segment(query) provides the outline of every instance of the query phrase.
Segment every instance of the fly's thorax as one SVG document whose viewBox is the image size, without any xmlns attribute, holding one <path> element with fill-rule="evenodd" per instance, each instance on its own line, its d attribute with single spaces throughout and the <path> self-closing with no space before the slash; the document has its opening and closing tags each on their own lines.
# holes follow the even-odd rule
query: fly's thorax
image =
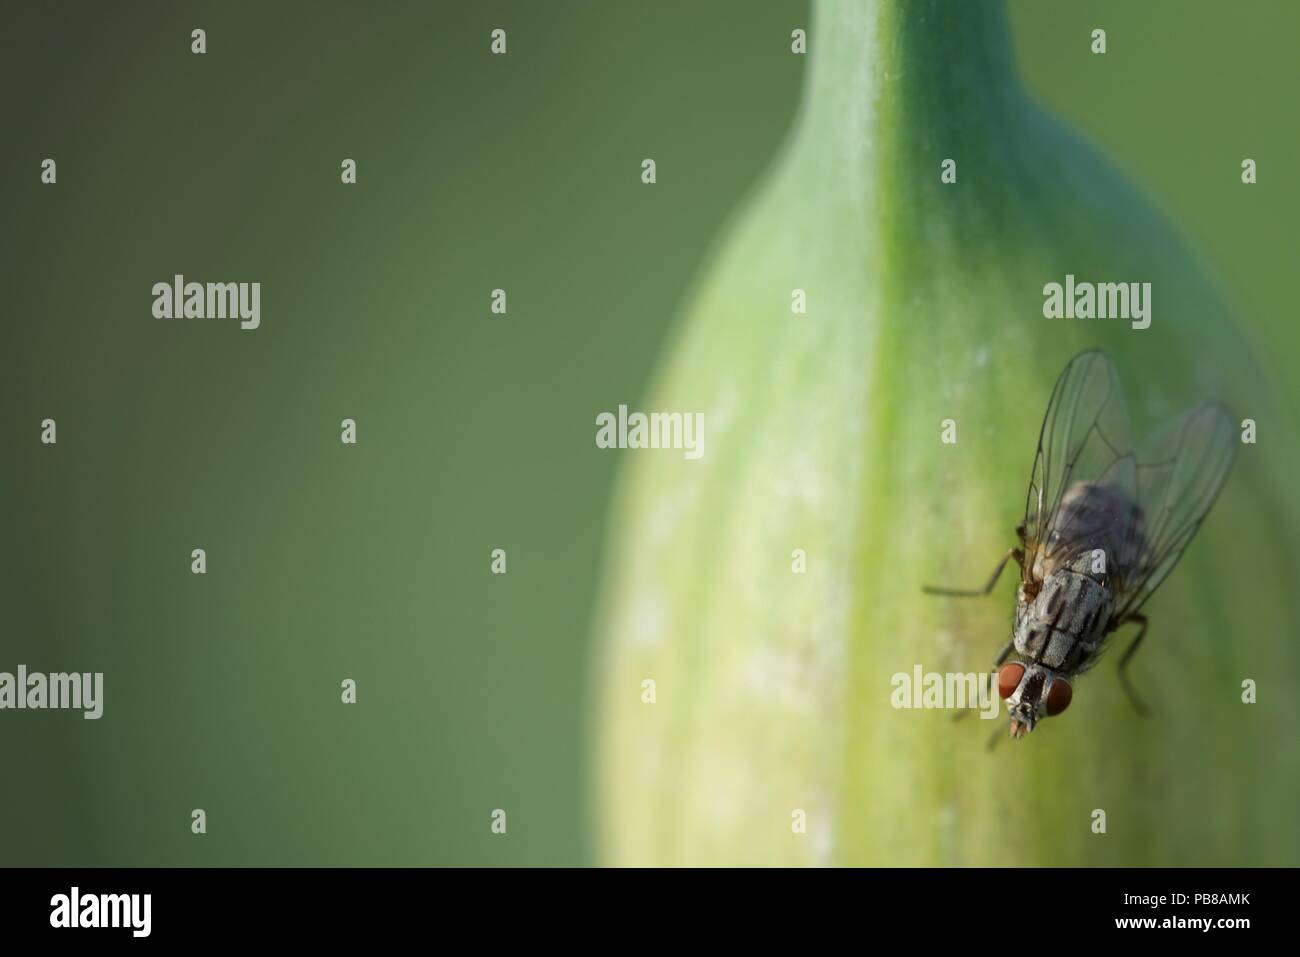
<svg viewBox="0 0 1300 957">
<path fill-rule="evenodd" d="M 1014 644 L 1016 651 L 1030 661 L 1072 672 L 1082 667 L 1093 654 L 1108 625 L 1114 599 L 1102 573 L 1098 573 L 1091 553 L 1081 553 L 1067 566 L 1048 576 L 1032 599 L 1019 601 L 1016 610 Z"/>
</svg>

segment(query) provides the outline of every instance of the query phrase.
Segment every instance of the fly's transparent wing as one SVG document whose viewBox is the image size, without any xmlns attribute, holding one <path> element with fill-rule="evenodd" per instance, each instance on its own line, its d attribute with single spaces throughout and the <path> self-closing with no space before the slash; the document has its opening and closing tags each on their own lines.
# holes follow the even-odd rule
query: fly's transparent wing
<svg viewBox="0 0 1300 957">
<path fill-rule="evenodd" d="M 1237 439 L 1232 420 L 1224 407 L 1209 403 L 1196 406 L 1155 435 L 1141 452 L 1137 469 L 1138 498 L 1142 519 L 1140 553 L 1133 569 L 1116 584 L 1116 623 L 1136 614 L 1179 561 L 1223 486 L 1234 459 Z"/>
<path fill-rule="evenodd" d="M 1104 549 L 1108 566 L 1121 574 L 1135 561 L 1138 550 L 1137 534 L 1138 471 L 1119 377 L 1106 354 L 1089 350 L 1072 358 L 1056 383 L 1045 414 L 1027 496 L 1025 515 L 1025 580 L 1039 581 L 1084 550 Z"/>
</svg>

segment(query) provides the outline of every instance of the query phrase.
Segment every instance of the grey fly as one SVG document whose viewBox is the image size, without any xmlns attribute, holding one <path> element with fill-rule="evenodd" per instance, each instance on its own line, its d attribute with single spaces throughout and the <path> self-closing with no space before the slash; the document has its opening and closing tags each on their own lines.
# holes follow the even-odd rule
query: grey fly
<svg viewBox="0 0 1300 957">
<path fill-rule="evenodd" d="M 999 692 L 1009 708 L 1011 737 L 1021 738 L 1043 718 L 1058 715 L 1070 705 L 1073 680 L 1096 662 L 1109 636 L 1126 624 L 1137 626 L 1136 635 L 1119 660 L 1121 686 L 1140 714 L 1146 711 L 1126 672 L 1147 631 L 1148 621 L 1141 608 L 1178 562 L 1220 491 L 1234 459 L 1236 435 L 1226 409 L 1211 403 L 1199 404 L 1165 427 L 1139 449 L 1132 442 L 1119 379 L 1110 359 L 1100 351 L 1086 351 L 1072 358 L 1057 381 L 1046 410 L 1029 485 L 1024 516 L 1017 528 L 1019 545 L 1008 550 L 982 589 L 962 590 L 925 587 L 928 593 L 961 597 L 990 594 L 1009 558 L 1021 567 L 1012 636 L 995 660 Z"/>
</svg>

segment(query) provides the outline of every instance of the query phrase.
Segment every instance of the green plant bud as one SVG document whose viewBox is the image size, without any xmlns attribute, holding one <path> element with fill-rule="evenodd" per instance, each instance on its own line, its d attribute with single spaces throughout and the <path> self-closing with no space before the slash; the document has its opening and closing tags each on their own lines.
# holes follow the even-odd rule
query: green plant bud
<svg viewBox="0 0 1300 957">
<path fill-rule="evenodd" d="M 1294 618 L 1297 510 L 1284 478 L 1298 474 L 1291 440 L 1298 419 L 1254 361 L 1242 331 L 1175 234 L 1146 200 L 1086 143 L 1033 103 L 1018 85 L 1003 10 L 995 3 L 822 1 L 814 7 L 804 98 L 786 147 L 730 224 L 692 292 L 644 408 L 704 414 L 705 440 L 699 460 L 669 451 L 627 451 L 614 507 L 597 634 L 596 770 L 602 859 L 609 864 L 862 865 L 1294 865 L 1299 861 L 1300 651 Z M 986 599 L 956 599 L 922 594 L 923 583 L 978 587 L 1016 538 L 1041 420 L 1054 382 L 1071 355 L 1088 346 L 1108 350 L 1119 369 L 1139 436 L 1198 400 L 1213 399 L 1259 424 L 1258 444 L 1241 444 L 1232 474 L 1185 559 L 1146 607 L 1152 626 L 1130 672 L 1152 715 L 1139 718 L 1122 692 L 1114 667 L 1134 628 L 1111 635 L 1112 651 L 1075 683 L 1071 710 L 988 752 L 984 744 L 1007 719 L 952 721 L 952 710 L 894 708 L 891 679 L 900 672 L 986 672 L 1011 631 L 1015 565 Z M 1045 285 L 1078 281 L 1151 283 L 1151 325 L 1143 330 L 1122 319 L 1045 318 Z M 1257 683 L 1257 703 L 1242 702 L 1245 680 Z M 956 182 L 943 182 L 944 159 L 955 159 Z M 792 309 L 796 289 L 806 293 L 806 313 Z M 943 421 L 953 420 L 956 442 L 943 442 Z"/>
</svg>

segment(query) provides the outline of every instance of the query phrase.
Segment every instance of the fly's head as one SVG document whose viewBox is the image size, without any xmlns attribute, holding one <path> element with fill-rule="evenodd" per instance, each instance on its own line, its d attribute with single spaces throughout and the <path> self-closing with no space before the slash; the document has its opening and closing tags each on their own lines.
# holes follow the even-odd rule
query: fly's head
<svg viewBox="0 0 1300 957">
<path fill-rule="evenodd" d="M 1033 729 L 1041 718 L 1059 715 L 1069 706 L 1072 696 L 1072 688 L 1066 680 L 1051 669 L 1039 664 L 1014 661 L 1002 665 L 998 671 L 998 687 L 1000 696 L 1006 700 L 1011 719 L 1010 734 L 1013 738 L 1020 738 Z"/>
</svg>

